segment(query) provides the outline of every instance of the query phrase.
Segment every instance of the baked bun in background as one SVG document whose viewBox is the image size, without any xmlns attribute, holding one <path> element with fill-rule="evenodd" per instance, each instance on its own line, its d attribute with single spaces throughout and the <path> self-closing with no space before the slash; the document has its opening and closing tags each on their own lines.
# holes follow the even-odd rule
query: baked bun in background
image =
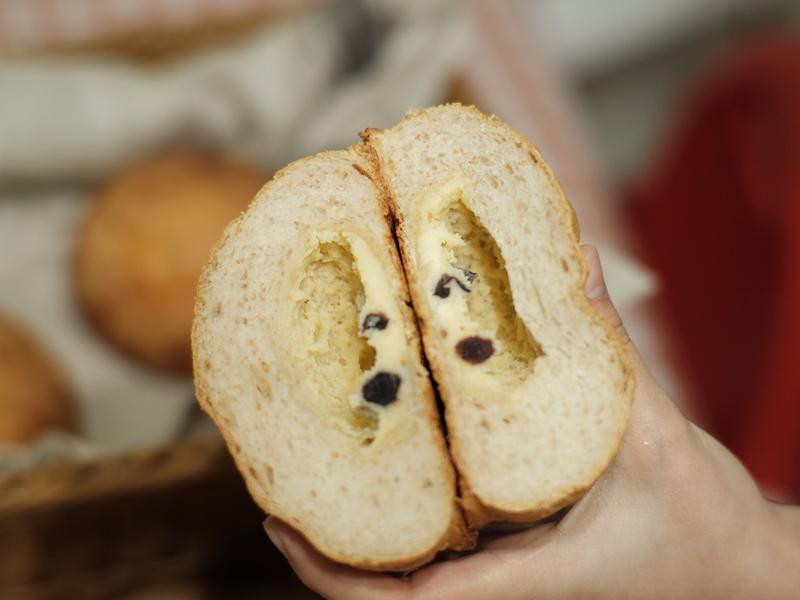
<svg viewBox="0 0 800 600">
<path fill-rule="evenodd" d="M 71 430 L 74 425 L 74 405 L 66 383 L 60 371 L 32 335 L 21 326 L 0 314 L 0 442 L 24 443 L 51 429 Z"/>
<path fill-rule="evenodd" d="M 190 333 L 195 286 L 211 248 L 227 224 L 244 209 L 269 175 L 214 154 L 197 151 L 181 151 L 164 155 L 130 169 L 107 183 L 99 193 L 78 241 L 76 256 L 77 289 L 83 307 L 98 331 L 117 347 L 151 366 L 186 373 L 191 371 Z"/>
</svg>

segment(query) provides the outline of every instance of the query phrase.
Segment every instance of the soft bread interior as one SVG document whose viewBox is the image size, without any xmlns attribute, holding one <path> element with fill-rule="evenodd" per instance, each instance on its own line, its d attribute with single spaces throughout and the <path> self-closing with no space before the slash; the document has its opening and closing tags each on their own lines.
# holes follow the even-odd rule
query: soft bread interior
<svg viewBox="0 0 800 600">
<path fill-rule="evenodd" d="M 356 151 L 343 151 L 311 157 L 287 167 L 263 189 L 245 214 L 227 229 L 199 283 L 193 339 L 197 397 L 221 429 L 254 498 L 267 511 L 298 529 L 324 554 L 337 561 L 372 569 L 405 569 L 429 560 L 438 550 L 459 544 L 461 517 L 455 503 L 455 479 L 438 422 L 430 382 L 420 362 L 420 346 L 404 280 L 378 192 Z"/>
<path fill-rule="evenodd" d="M 366 444 L 372 443 L 379 425 L 376 408 L 360 403 L 352 407 L 349 400 L 357 391 L 359 380 L 375 363 L 375 350 L 360 333 L 359 314 L 364 304 L 364 289 L 350 249 L 342 243 L 329 242 L 319 244 L 307 258 L 302 268 L 298 291 L 295 298 L 295 326 L 301 337 L 296 347 L 299 360 L 309 364 L 309 383 L 320 403 L 320 409 L 339 421 L 340 426 Z"/>
<path fill-rule="evenodd" d="M 397 232 L 415 311 L 421 324 L 426 352 L 445 405 L 450 447 L 463 484 L 464 502 L 470 522 L 477 526 L 494 519 L 524 521 L 543 517 L 578 498 L 596 479 L 614 456 L 626 424 L 633 386 L 625 352 L 604 321 L 592 311 L 582 291 L 586 271 L 579 252 L 574 216 L 557 183 L 533 146 L 498 119 L 488 118 L 474 109 L 452 105 L 414 112 L 393 129 L 365 132 L 398 223 Z"/>
</svg>

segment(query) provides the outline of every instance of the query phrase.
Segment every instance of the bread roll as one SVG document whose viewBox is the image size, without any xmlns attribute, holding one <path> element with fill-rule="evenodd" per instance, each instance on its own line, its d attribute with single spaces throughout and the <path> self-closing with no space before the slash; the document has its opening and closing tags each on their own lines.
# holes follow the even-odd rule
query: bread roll
<svg viewBox="0 0 800 600">
<path fill-rule="evenodd" d="M 219 426 L 257 504 L 299 530 L 317 548 L 331 559 L 368 569 L 408 569 L 430 560 L 440 550 L 471 545 L 456 500 L 455 478 L 440 426 L 430 381 L 421 360 L 417 330 L 387 216 L 367 165 L 356 149 L 320 154 L 286 166 L 258 195 L 246 213 L 226 230 L 199 282 L 193 336 L 197 399 Z"/>
<path fill-rule="evenodd" d="M 575 215 L 553 175 L 534 146 L 500 120 L 459 105 L 448 105 L 410 113 L 400 124 L 388 130 L 368 130 L 363 136 L 373 152 L 374 170 L 380 174 L 397 227 L 401 256 L 427 356 L 445 406 L 450 450 L 460 477 L 462 501 L 470 524 L 478 528 L 491 520 L 526 521 L 543 518 L 581 497 L 614 457 L 626 425 L 634 384 L 626 353 L 606 322 L 591 309 L 582 289 L 588 272 L 579 252 L 579 233 Z"/>
<path fill-rule="evenodd" d="M 161 156 L 125 172 L 102 189 L 84 227 L 76 252 L 77 287 L 82 305 L 99 332 L 117 347 L 151 366 L 186 373 L 191 371 L 190 332 L 196 283 L 213 245 L 227 224 L 243 210 L 268 177 L 258 170 L 234 163 L 220 156 L 197 151 L 182 151 Z"/>
<path fill-rule="evenodd" d="M 32 440 L 45 431 L 52 429 L 71 430 L 74 425 L 74 406 L 71 396 L 61 372 L 32 336 L 19 325 L 0 315 L 0 442 L 24 443 Z"/>
</svg>

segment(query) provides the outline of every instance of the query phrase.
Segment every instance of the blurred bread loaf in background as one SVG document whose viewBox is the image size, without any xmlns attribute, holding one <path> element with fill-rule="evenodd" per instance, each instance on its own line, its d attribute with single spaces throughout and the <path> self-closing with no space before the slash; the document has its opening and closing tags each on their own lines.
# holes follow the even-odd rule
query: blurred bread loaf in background
<svg viewBox="0 0 800 600">
<path fill-rule="evenodd" d="M 0 442 L 22 443 L 32 440 L 40 434 L 52 428 L 71 430 L 74 424 L 74 407 L 70 392 L 61 371 L 32 335 L 21 325 L 0 313 Z"/>
<path fill-rule="evenodd" d="M 111 179 L 98 193 L 78 240 L 75 257 L 75 276 L 81 304 L 96 329 L 117 348 L 154 367 L 185 373 L 191 372 L 190 333 L 195 287 L 203 265 L 226 224 L 243 210 L 269 176 L 259 170 L 213 153 L 185 150 L 167 153 L 132 168 Z"/>
</svg>

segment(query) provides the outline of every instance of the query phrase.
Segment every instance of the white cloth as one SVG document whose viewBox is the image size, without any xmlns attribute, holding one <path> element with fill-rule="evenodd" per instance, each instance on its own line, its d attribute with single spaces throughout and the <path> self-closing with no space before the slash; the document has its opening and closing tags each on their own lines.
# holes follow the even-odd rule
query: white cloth
<svg viewBox="0 0 800 600">
<path fill-rule="evenodd" d="M 464 24 L 462 13 L 452 2 L 433 2 L 432 6 L 453 6 L 452 10 L 422 11 L 412 5 L 405 14 L 396 7 L 378 7 L 360 17 L 369 24 L 371 15 L 386 14 L 393 21 L 373 63 L 352 77 L 339 77 L 346 55 L 345 31 L 331 10 L 316 12 L 219 50 L 195 56 L 161 68 L 134 66 L 126 63 L 85 59 L 37 59 L 0 61 L 0 182 L 96 179 L 161 148 L 191 139 L 242 154 L 265 166 L 275 168 L 320 149 L 339 147 L 355 142 L 358 127 L 391 124 L 409 108 L 437 102 L 448 85 L 458 57 L 463 54 Z"/>
</svg>

